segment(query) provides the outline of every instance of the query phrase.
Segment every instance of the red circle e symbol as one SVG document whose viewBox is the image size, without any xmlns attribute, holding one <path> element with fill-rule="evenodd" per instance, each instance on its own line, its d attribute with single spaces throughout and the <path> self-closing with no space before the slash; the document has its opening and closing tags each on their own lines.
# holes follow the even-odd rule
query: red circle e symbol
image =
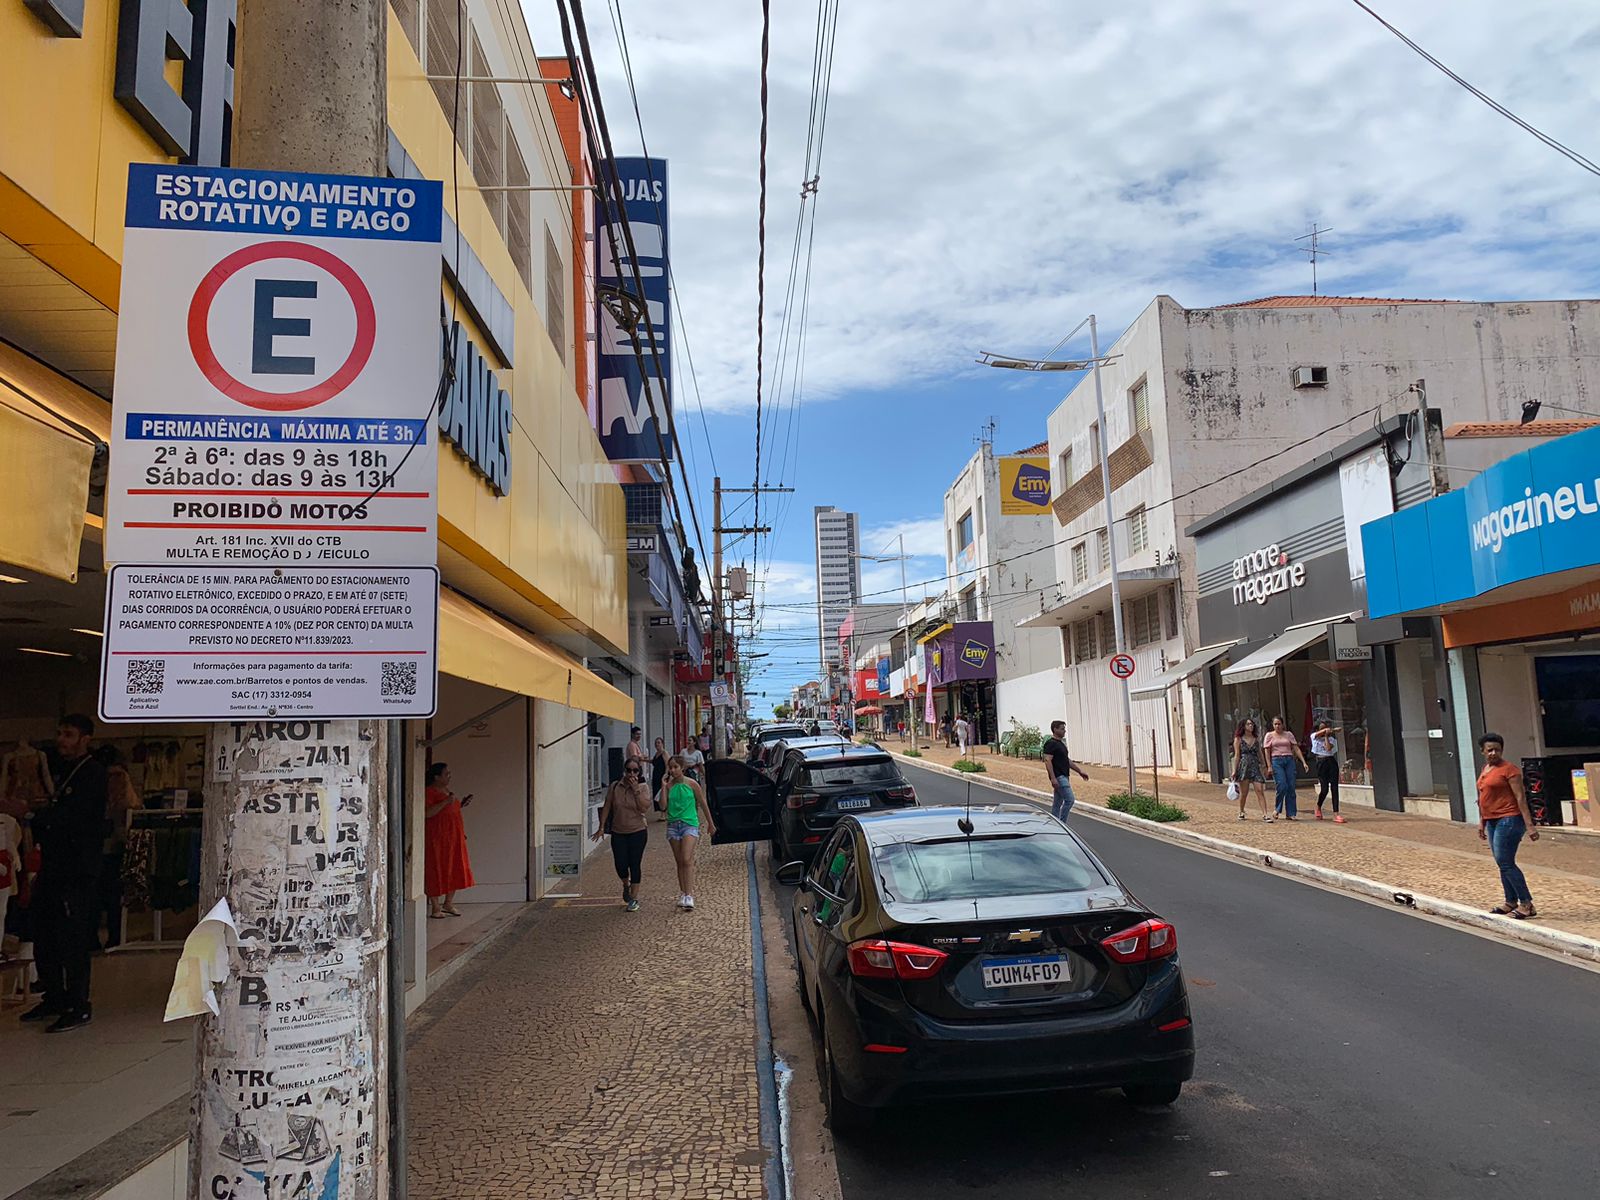
<svg viewBox="0 0 1600 1200">
<path fill-rule="evenodd" d="M 360 277 L 346 262 L 322 248 L 289 241 L 273 241 L 254 244 L 226 256 L 207 273 L 197 288 L 188 311 L 187 330 L 191 351 L 203 375 L 220 392 L 243 405 L 268 411 L 290 412 L 309 408 L 332 398 L 352 383 L 368 362 L 375 344 L 376 322 L 373 300 Z M 211 306 L 221 286 L 240 269 L 266 259 L 295 259 L 315 265 L 333 276 L 350 296 L 356 315 L 356 333 L 350 353 L 340 367 L 323 382 L 302 390 L 290 392 L 268 392 L 253 387 L 235 378 L 219 361 L 209 341 L 208 322 Z"/>
</svg>

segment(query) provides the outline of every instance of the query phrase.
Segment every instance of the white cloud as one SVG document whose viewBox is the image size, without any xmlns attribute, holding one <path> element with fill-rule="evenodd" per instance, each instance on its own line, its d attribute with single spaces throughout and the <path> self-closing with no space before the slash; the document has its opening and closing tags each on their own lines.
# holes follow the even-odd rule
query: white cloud
<svg viewBox="0 0 1600 1200">
<path fill-rule="evenodd" d="M 970 375 L 975 350 L 1042 350 L 1092 308 L 1112 334 L 1160 292 L 1193 306 L 1308 289 L 1309 273 L 1293 242 L 1313 217 L 1334 230 L 1320 274 L 1323 290 L 1489 299 L 1591 295 L 1600 255 L 1594 180 L 1451 84 L 1352 5 L 1303 0 L 1093 6 L 1036 0 L 927 1 L 910 21 L 902 5 L 842 5 L 817 217 L 804 390 L 811 399 Z M 713 409 L 745 410 L 753 398 L 758 11 L 733 0 L 629 6 L 629 38 L 650 150 L 672 160 L 674 262 L 702 391 Z M 1600 74 L 1600 9 L 1559 0 L 1518 3 L 1384 0 L 1385 15 L 1473 82 L 1558 138 L 1588 138 Z M 813 15 L 798 5 L 774 11 L 767 278 L 769 355 L 777 340 L 806 132 Z M 638 147 L 629 98 L 607 23 L 590 14 L 613 140 L 623 154 Z M 529 12 L 542 54 L 560 50 L 552 12 Z"/>
</svg>

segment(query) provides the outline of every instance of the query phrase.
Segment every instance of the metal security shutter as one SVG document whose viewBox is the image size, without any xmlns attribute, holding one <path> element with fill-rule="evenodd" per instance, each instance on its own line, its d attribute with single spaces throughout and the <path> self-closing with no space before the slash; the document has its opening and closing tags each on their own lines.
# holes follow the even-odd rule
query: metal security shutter
<svg viewBox="0 0 1600 1200">
<path fill-rule="evenodd" d="M 390 4 L 414 51 L 421 57 L 422 49 L 422 42 L 420 30 L 421 14 L 421 0 L 390 0 Z"/>
<path fill-rule="evenodd" d="M 508 249 L 530 297 L 533 295 L 532 284 L 530 194 L 526 192 L 509 192 L 505 194 L 506 206 L 506 223 L 504 227 Z M 530 181 L 528 169 L 519 147 L 508 126 L 506 148 L 506 183 L 512 187 L 529 185 Z"/>
<path fill-rule="evenodd" d="M 548 224 L 545 228 L 545 267 L 547 331 L 562 361 L 566 363 L 566 338 L 565 295 L 566 274 L 565 266 Z"/>
<path fill-rule="evenodd" d="M 469 64 L 457 61 L 461 45 L 458 36 L 458 4 L 449 0 L 430 0 L 426 12 L 426 41 L 425 70 L 430 75 L 455 76 L 459 66 L 462 76 L 470 73 Z M 442 108 L 447 125 L 451 123 L 459 106 L 459 116 L 453 127 L 456 141 L 464 153 L 469 153 L 467 133 L 470 85 L 461 86 L 458 105 L 454 78 L 430 81 Z"/>
</svg>

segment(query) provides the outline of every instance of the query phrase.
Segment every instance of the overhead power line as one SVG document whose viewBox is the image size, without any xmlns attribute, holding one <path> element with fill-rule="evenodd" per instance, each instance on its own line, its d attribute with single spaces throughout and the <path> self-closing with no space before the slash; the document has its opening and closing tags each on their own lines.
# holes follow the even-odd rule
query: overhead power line
<svg viewBox="0 0 1600 1200">
<path fill-rule="evenodd" d="M 764 355 L 765 262 L 766 248 L 767 157 L 769 117 L 770 0 L 762 0 L 762 23 L 759 90 L 760 106 L 757 288 L 758 294 L 754 473 L 753 484 L 755 491 L 754 526 L 760 528 L 761 451 Z"/>
<path fill-rule="evenodd" d="M 1388 21 L 1362 0 L 1351 1 L 1423 59 L 1486 105 L 1577 165 L 1593 174 L 1600 176 L 1600 165 L 1539 129 L 1472 84 L 1442 62 Z"/>
</svg>

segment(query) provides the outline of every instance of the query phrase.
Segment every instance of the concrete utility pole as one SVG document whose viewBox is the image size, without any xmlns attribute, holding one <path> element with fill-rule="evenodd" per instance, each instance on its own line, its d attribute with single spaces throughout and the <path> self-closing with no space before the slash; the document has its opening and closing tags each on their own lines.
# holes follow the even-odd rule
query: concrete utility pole
<svg viewBox="0 0 1600 1200">
<path fill-rule="evenodd" d="M 712 669 L 713 683 L 724 680 L 725 642 L 722 596 L 723 575 L 722 486 L 719 476 L 714 478 L 714 511 L 713 515 L 714 535 L 712 590 L 713 610 L 713 646 Z M 717 758 L 726 757 L 728 752 L 725 727 L 725 712 L 723 706 L 713 704 L 712 736 L 713 756 Z"/>
<path fill-rule="evenodd" d="M 293 1196 L 364 1200 L 404 1195 L 403 1131 L 395 1098 L 399 1019 L 388 955 L 399 891 L 388 878 L 388 865 L 399 860 L 399 822 L 388 815 L 402 801 L 389 768 L 399 766 L 397 723 L 314 719 L 215 724 L 209 729 L 201 911 L 226 898 L 239 931 L 238 971 L 218 987 L 220 1014 L 202 1021 L 191 1110 L 189 1196 L 238 1200 Z M 241 0 L 237 31 L 233 165 L 241 167 L 382 177 L 386 164 L 385 0 L 306 3 L 301 0 Z M 419 412 L 428 402 L 426 386 L 414 398 Z"/>
</svg>

